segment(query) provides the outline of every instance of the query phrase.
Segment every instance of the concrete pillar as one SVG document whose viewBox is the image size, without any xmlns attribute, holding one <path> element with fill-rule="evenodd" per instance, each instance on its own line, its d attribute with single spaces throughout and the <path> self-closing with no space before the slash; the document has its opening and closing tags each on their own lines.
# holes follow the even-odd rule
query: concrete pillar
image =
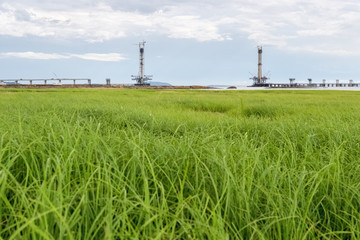
<svg viewBox="0 0 360 240">
<path fill-rule="evenodd" d="M 289 79 L 290 83 L 290 86 L 294 85 L 295 79 L 296 78 L 291 78 Z"/>
<path fill-rule="evenodd" d="M 310 78 L 307 80 L 309 81 L 309 85 L 307 85 L 311 87 L 312 85 L 312 79 Z"/>
<path fill-rule="evenodd" d="M 260 46 L 258 46 L 258 84 L 263 84 L 264 82 L 263 83 L 262 72 L 262 47 Z"/>
</svg>

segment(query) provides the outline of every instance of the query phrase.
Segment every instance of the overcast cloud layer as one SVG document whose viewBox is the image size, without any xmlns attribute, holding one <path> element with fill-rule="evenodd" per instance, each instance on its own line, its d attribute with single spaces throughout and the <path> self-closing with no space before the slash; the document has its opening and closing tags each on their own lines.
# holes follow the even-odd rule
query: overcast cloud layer
<svg viewBox="0 0 360 240">
<path fill-rule="evenodd" d="M 194 39 L 201 42 L 212 41 L 230 41 L 235 38 L 244 37 L 258 44 L 276 46 L 288 51 L 304 51 L 322 54 L 343 55 L 360 55 L 360 48 L 358 42 L 360 35 L 360 0 L 273 0 L 263 1 L 241 0 L 237 1 L 203 0 L 182 1 L 168 0 L 163 1 L 155 0 L 140 1 L 110 0 L 96 1 L 92 0 L 86 1 L 54 0 L 45 2 L 40 0 L 28 0 L 8 1 L 0 1 L 0 35 L 20 37 L 25 37 L 30 35 L 49 38 L 79 39 L 89 42 L 101 42 L 129 37 L 145 37 L 154 34 L 177 39 Z M 122 60 L 121 56 L 117 56 L 118 60 Z"/>
</svg>

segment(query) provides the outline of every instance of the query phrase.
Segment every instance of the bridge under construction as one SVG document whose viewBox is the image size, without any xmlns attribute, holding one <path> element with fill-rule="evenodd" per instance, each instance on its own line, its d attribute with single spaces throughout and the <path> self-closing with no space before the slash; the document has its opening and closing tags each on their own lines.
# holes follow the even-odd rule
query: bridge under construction
<svg viewBox="0 0 360 240">
<path fill-rule="evenodd" d="M 0 85 L 19 85 L 23 83 L 30 85 L 61 85 L 65 82 L 70 82 L 70 84 L 75 85 L 79 84 L 79 83 L 91 85 L 91 79 L 85 78 L 50 78 L 46 79 L 0 79 Z"/>
</svg>

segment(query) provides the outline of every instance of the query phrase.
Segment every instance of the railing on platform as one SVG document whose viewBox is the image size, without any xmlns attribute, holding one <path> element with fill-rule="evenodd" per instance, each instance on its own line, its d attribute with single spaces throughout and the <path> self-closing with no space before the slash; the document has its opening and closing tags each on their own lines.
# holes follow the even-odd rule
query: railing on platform
<svg viewBox="0 0 360 240">
<path fill-rule="evenodd" d="M 39 82 L 44 83 L 39 85 L 48 85 L 49 83 L 53 85 L 62 85 L 64 81 L 65 82 L 70 81 L 74 85 L 75 85 L 80 81 L 84 81 L 89 85 L 91 85 L 91 79 L 85 78 L 51 78 L 47 79 L 0 79 L 0 85 L 17 85 L 22 83 L 20 82 L 24 82 L 30 84 L 28 85 L 33 85 L 34 83 Z"/>
</svg>

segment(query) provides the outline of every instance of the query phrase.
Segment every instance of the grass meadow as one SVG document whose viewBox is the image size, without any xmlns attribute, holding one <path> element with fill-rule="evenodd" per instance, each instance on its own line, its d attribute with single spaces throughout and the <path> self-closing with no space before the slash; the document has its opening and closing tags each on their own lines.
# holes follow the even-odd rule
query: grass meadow
<svg viewBox="0 0 360 240">
<path fill-rule="evenodd" d="M 226 91 L 83 89 L 24 90 L 16 89 L 0 89 L 0 239 L 251 239 L 360 239 L 360 92 L 326 91 Z"/>
</svg>

